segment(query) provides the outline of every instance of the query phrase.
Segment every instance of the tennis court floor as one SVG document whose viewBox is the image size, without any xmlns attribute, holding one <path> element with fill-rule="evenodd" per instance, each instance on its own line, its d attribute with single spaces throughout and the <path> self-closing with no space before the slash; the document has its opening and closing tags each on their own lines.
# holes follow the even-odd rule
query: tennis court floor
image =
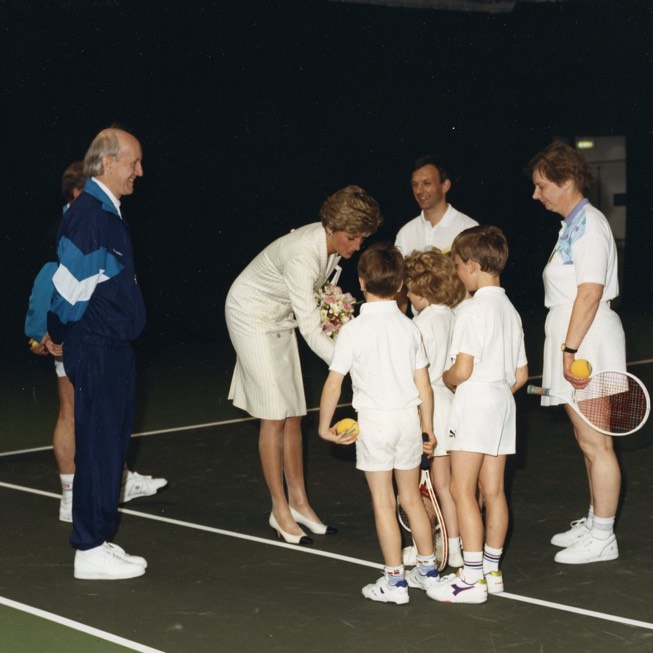
<svg viewBox="0 0 653 653">
<path fill-rule="evenodd" d="M 69 525 L 57 521 L 59 485 L 51 449 L 32 446 L 39 437 L 47 447 L 54 398 L 39 400 L 56 392 L 50 370 L 30 364 L 23 369 L 22 393 L 13 398 L 14 416 L 6 419 L 12 431 L 24 424 L 20 439 L 3 434 L 0 467 L 0 501 L 3 507 L 2 564 L 0 574 L 0 650 L 12 653 L 152 651 L 195 653 L 222 651 L 379 651 L 653 651 L 653 612 L 648 592 L 653 578 L 653 514 L 650 510 L 653 424 L 618 442 L 624 474 L 624 499 L 617 526 L 621 557 L 613 562 L 568 567 L 554 563 L 550 536 L 583 514 L 587 504 L 582 462 L 561 409 L 540 409 L 536 400 L 522 392 L 518 399 L 519 453 L 511 459 L 508 475 L 511 528 L 503 565 L 507 593 L 479 606 L 437 604 L 415 589 L 407 606 L 376 604 L 362 598 L 360 587 L 377 579 L 381 565 L 367 487 L 354 465 L 353 449 L 334 448 L 317 438 L 314 411 L 304 421 L 310 500 L 324 520 L 340 529 L 336 536 L 314 536 L 315 545 L 304 548 L 279 543 L 267 524 L 269 501 L 259 470 L 256 423 L 235 412 L 221 397 L 207 410 L 206 403 L 218 390 L 209 379 L 229 363 L 198 354 L 202 348 L 184 352 L 185 369 L 195 365 L 194 386 L 179 374 L 174 385 L 166 388 L 158 363 L 146 358 L 145 384 L 148 388 L 139 419 L 147 434 L 133 439 L 130 465 L 142 473 L 167 477 L 170 486 L 158 495 L 126 503 L 116 542 L 132 553 L 148 557 L 147 575 L 126 582 L 74 581 L 72 573 L 73 553 L 68 543 Z M 653 388 L 653 366 L 644 362 L 630 369 Z M 310 384 L 319 387 L 321 372 L 306 371 Z M 309 389 L 309 403 L 316 404 L 315 390 Z M 31 429 L 45 431 L 36 438 Z"/>
</svg>

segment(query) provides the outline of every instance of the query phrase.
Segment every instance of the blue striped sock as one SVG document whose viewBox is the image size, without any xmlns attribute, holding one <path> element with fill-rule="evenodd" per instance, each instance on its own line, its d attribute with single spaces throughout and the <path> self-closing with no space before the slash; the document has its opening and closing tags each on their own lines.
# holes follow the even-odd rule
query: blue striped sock
<svg viewBox="0 0 653 653">
<path fill-rule="evenodd" d="M 473 552 L 464 551 L 463 554 L 464 565 L 463 570 L 463 578 L 467 583 L 472 584 L 482 579 L 483 577 L 483 551 Z"/>
<path fill-rule="evenodd" d="M 499 549 L 493 548 L 486 544 L 484 545 L 483 562 L 483 571 L 485 575 L 493 571 L 495 572 L 499 570 L 499 562 L 504 548 Z"/>
</svg>

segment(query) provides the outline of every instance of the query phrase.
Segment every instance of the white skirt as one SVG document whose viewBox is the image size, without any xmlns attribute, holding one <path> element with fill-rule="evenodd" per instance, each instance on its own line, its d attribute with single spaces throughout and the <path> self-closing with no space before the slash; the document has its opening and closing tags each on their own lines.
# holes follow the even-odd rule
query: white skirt
<svg viewBox="0 0 653 653">
<path fill-rule="evenodd" d="M 588 360 L 596 372 L 604 370 L 626 371 L 626 359 L 625 336 L 619 316 L 611 309 L 608 302 L 602 302 L 592 323 L 574 358 Z M 543 359 L 543 372 L 542 385 L 554 392 L 568 393 L 574 389 L 563 377 L 563 355 L 560 347 L 565 341 L 573 305 L 561 305 L 550 309 L 545 322 L 545 339 Z M 550 406 L 565 403 L 563 399 L 542 396 L 541 406 Z"/>
<path fill-rule="evenodd" d="M 237 355 L 237 358 L 228 398 L 239 408 L 260 419 L 284 419 L 288 417 L 307 415 L 301 367 L 296 334 L 296 329 L 282 329 L 264 332 L 254 329 L 250 318 L 227 303 L 225 315 L 230 337 Z"/>
</svg>

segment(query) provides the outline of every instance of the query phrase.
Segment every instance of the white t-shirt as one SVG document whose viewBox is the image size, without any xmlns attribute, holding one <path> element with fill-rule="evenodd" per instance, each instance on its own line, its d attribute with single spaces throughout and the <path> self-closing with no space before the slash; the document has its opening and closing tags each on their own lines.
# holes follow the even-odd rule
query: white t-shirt
<svg viewBox="0 0 653 653">
<path fill-rule="evenodd" d="M 432 304 L 422 310 L 413 320 L 420 330 L 426 354 L 429 360 L 429 375 L 431 384 L 435 384 L 446 387 L 442 381 L 442 374 L 449 360 L 449 349 L 454 321 L 454 313 L 448 306 Z"/>
<path fill-rule="evenodd" d="M 476 221 L 449 205 L 447 209 L 439 222 L 434 226 L 426 219 L 423 212 L 417 217 L 405 224 L 399 231 L 396 238 L 395 244 L 405 258 L 415 251 L 423 251 L 435 246 L 446 254 L 449 250 L 456 236 L 465 229 L 479 225 Z"/>
<path fill-rule="evenodd" d="M 577 287 L 582 283 L 598 283 L 604 286 L 602 301 L 614 299 L 618 294 L 618 269 L 616 244 L 609 224 L 604 215 L 584 199 L 562 223 L 557 242 L 548 263 L 544 269 L 543 275 L 545 294 L 545 304 L 546 308 L 573 303 L 577 294 Z"/>
<path fill-rule="evenodd" d="M 419 393 L 414 381 L 415 371 L 429 364 L 422 344 L 420 331 L 414 323 L 400 311 L 394 300 L 370 302 L 362 305 L 360 315 L 343 326 L 338 335 L 332 360 L 329 369 L 344 375 L 350 373 L 353 392 L 352 404 L 355 409 L 396 410 L 420 405 Z"/>
<path fill-rule="evenodd" d="M 490 286 L 477 289 L 472 300 L 468 302 L 456 314 L 450 352 L 452 363 L 460 352 L 474 356 L 474 366 L 470 381 L 486 383 L 505 383 L 511 386 L 515 383 L 515 370 L 527 364 L 521 318 L 501 287 Z"/>
</svg>

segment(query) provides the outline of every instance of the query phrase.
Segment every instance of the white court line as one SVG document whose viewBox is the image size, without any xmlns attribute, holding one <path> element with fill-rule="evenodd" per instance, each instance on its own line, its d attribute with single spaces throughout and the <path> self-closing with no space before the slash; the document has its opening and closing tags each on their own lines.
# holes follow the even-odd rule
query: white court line
<svg viewBox="0 0 653 653">
<path fill-rule="evenodd" d="M 182 426 L 146 431 L 132 434 L 132 438 L 141 437 L 193 430 L 229 425 L 230 424 L 243 423 L 256 420 L 259 418 L 249 417 L 243 417 L 226 420 Z M 52 445 L 39 447 L 5 452 L 0 452 L 0 458 L 9 456 L 26 454 L 49 450 L 53 449 Z M 629 362 L 627 366 L 639 365 L 653 363 L 653 359 L 641 359 L 641 360 Z M 542 378 L 542 375 L 532 375 L 527 378 L 530 381 Z M 351 406 L 351 403 L 344 403 L 336 405 L 339 408 Z M 319 407 L 307 409 L 307 412 L 315 412 L 319 411 Z"/>
<path fill-rule="evenodd" d="M 120 513 L 169 524 L 249 541 L 271 546 L 275 546 L 289 549 L 297 553 L 301 553 L 329 558 L 376 569 L 383 569 L 383 565 L 379 563 L 305 547 L 300 547 L 281 542 L 185 521 L 163 517 L 129 509 L 119 508 Z M 504 592 L 493 596 L 521 602 L 622 624 L 646 629 L 653 630 L 653 623 L 646 622 L 590 610 Z M 60 498 L 60 495 L 26 487 L 0 482 L 0 486 L 39 495 Z"/>
<path fill-rule="evenodd" d="M 137 433 L 132 433 L 132 438 L 156 435 L 200 429 L 258 420 L 260 418 L 248 417 L 243 417 L 213 422 L 174 427 Z M 38 447 L 4 452 L 0 452 L 0 458 L 5 457 L 45 451 L 54 449 L 52 445 Z M 336 406 L 338 408 L 351 406 L 351 403 L 343 403 Z M 319 407 L 307 409 L 307 412 L 314 412 L 319 411 Z"/>
<path fill-rule="evenodd" d="M 84 633 L 122 646 L 131 650 L 143 653 L 164 653 L 163 651 L 129 640 L 113 634 L 55 614 L 0 596 L 0 604 L 67 627 Z"/>
</svg>

